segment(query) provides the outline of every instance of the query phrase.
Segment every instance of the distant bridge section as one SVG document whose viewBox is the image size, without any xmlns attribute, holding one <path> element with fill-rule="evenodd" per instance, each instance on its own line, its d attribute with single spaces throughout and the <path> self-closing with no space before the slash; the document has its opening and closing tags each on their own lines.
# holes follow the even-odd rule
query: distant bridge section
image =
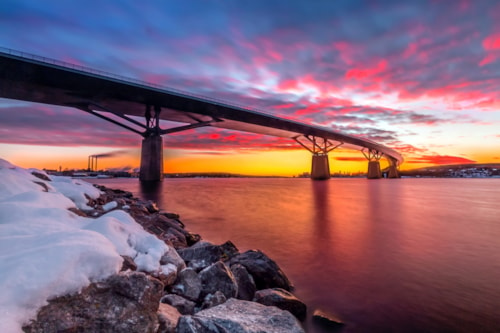
<svg viewBox="0 0 500 333">
<path fill-rule="evenodd" d="M 278 117 L 210 98 L 202 97 L 156 85 L 50 59 L 7 49 L 0 49 L 0 97 L 4 98 L 77 108 L 114 123 L 143 136 L 141 159 L 141 180 L 150 181 L 161 180 L 163 172 L 163 158 L 162 135 L 195 128 L 207 126 L 262 134 L 293 139 L 312 153 L 312 162 L 311 177 L 318 180 L 330 178 L 328 153 L 339 147 L 361 150 L 368 161 L 368 178 L 380 178 L 381 174 L 379 160 L 384 156 L 389 162 L 389 178 L 399 178 L 398 167 L 403 161 L 402 156 L 393 149 L 369 140 L 347 135 L 331 129 L 311 125 Z M 160 120 L 167 120 L 187 124 L 176 128 L 160 129 Z M 140 122 L 129 116 L 137 116 L 143 118 L 145 122 Z M 106 114 L 113 114 L 119 117 L 121 121 L 111 118 Z"/>
</svg>

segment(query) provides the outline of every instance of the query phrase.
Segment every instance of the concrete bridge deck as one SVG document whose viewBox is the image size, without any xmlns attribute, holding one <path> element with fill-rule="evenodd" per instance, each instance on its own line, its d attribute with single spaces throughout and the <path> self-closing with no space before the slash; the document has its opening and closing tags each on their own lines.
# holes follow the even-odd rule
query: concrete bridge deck
<svg viewBox="0 0 500 333">
<path fill-rule="evenodd" d="M 138 124 L 126 116 L 146 117 L 146 125 L 140 124 L 145 130 L 140 133 L 149 143 L 143 144 L 142 159 L 152 159 L 147 164 L 158 164 L 154 160 L 162 157 L 153 152 L 161 148 L 161 135 L 177 131 L 206 126 L 256 133 L 280 137 L 293 138 L 313 153 L 313 178 L 329 178 L 329 173 L 327 153 L 339 145 L 345 148 L 361 150 L 370 163 L 377 162 L 382 156 L 386 157 L 394 168 L 403 162 L 402 156 L 393 149 L 369 140 L 348 135 L 329 129 L 282 118 L 210 98 L 198 96 L 119 76 L 7 49 L 0 49 L 0 97 L 54 105 L 78 108 L 98 116 L 103 112 L 112 113 Z M 158 127 L 160 119 L 183 123 L 187 125 L 174 129 L 163 130 Z M 162 165 L 155 165 L 152 172 L 162 172 Z M 372 179 L 380 177 L 375 169 Z M 318 172 L 323 175 L 318 177 L 314 177 Z"/>
</svg>

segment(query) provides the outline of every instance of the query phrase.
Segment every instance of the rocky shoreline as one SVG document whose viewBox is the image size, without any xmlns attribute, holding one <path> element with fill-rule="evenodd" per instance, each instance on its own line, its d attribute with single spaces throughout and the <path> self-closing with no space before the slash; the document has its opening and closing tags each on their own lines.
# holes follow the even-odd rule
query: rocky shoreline
<svg viewBox="0 0 500 333">
<path fill-rule="evenodd" d="M 261 251 L 252 250 L 241 253 L 232 242 L 216 245 L 206 241 L 199 235 L 186 230 L 178 215 L 160 210 L 154 202 L 134 198 L 131 193 L 95 185 L 103 194 L 97 199 L 88 198 L 88 205 L 93 210 L 84 211 L 72 208 L 72 213 L 89 218 L 97 218 L 117 208 L 126 211 L 147 231 L 165 242 L 169 249 L 161 258 L 162 271 L 156 272 L 139 272 L 133 258 L 123 256 L 123 265 L 121 271 L 103 281 L 92 283 L 77 294 L 60 296 L 52 299 L 39 310 L 36 318 L 22 328 L 24 332 L 173 332 L 182 333 L 193 332 L 305 332 L 300 322 L 306 318 L 306 305 L 292 294 L 293 286 L 285 274 L 275 262 Z"/>
</svg>

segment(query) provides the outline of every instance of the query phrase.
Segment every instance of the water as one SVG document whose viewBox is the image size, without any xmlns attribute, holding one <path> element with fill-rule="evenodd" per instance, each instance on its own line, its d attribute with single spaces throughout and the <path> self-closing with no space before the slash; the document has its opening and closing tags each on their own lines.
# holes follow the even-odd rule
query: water
<svg viewBox="0 0 500 333">
<path fill-rule="evenodd" d="M 332 179 L 321 183 L 306 179 L 166 179 L 156 191 L 142 189 L 136 179 L 97 180 L 101 184 L 130 191 L 141 197 L 157 200 L 161 208 L 178 213 L 188 229 L 215 243 L 232 240 L 241 251 L 254 248 L 261 249 L 278 263 L 296 286 L 295 294 L 306 303 L 310 314 L 317 308 L 336 313 L 346 324 L 341 332 L 500 332 L 500 179 L 398 179 L 369 181 L 365 179 Z M 308 318 L 304 325 L 308 332 L 320 333 L 328 331 L 316 325 Z"/>
</svg>

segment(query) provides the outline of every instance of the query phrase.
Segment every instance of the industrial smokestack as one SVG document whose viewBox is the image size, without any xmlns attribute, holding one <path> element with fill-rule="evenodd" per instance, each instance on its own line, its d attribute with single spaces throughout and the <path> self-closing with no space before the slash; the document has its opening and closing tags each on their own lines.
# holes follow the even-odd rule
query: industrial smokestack
<svg viewBox="0 0 500 333">
<path fill-rule="evenodd" d="M 98 158 L 102 158 L 115 157 L 115 156 L 127 153 L 127 151 L 125 150 L 119 150 L 121 151 L 117 151 L 106 153 L 91 155 L 88 158 L 88 171 L 97 171 L 97 160 Z"/>
</svg>

